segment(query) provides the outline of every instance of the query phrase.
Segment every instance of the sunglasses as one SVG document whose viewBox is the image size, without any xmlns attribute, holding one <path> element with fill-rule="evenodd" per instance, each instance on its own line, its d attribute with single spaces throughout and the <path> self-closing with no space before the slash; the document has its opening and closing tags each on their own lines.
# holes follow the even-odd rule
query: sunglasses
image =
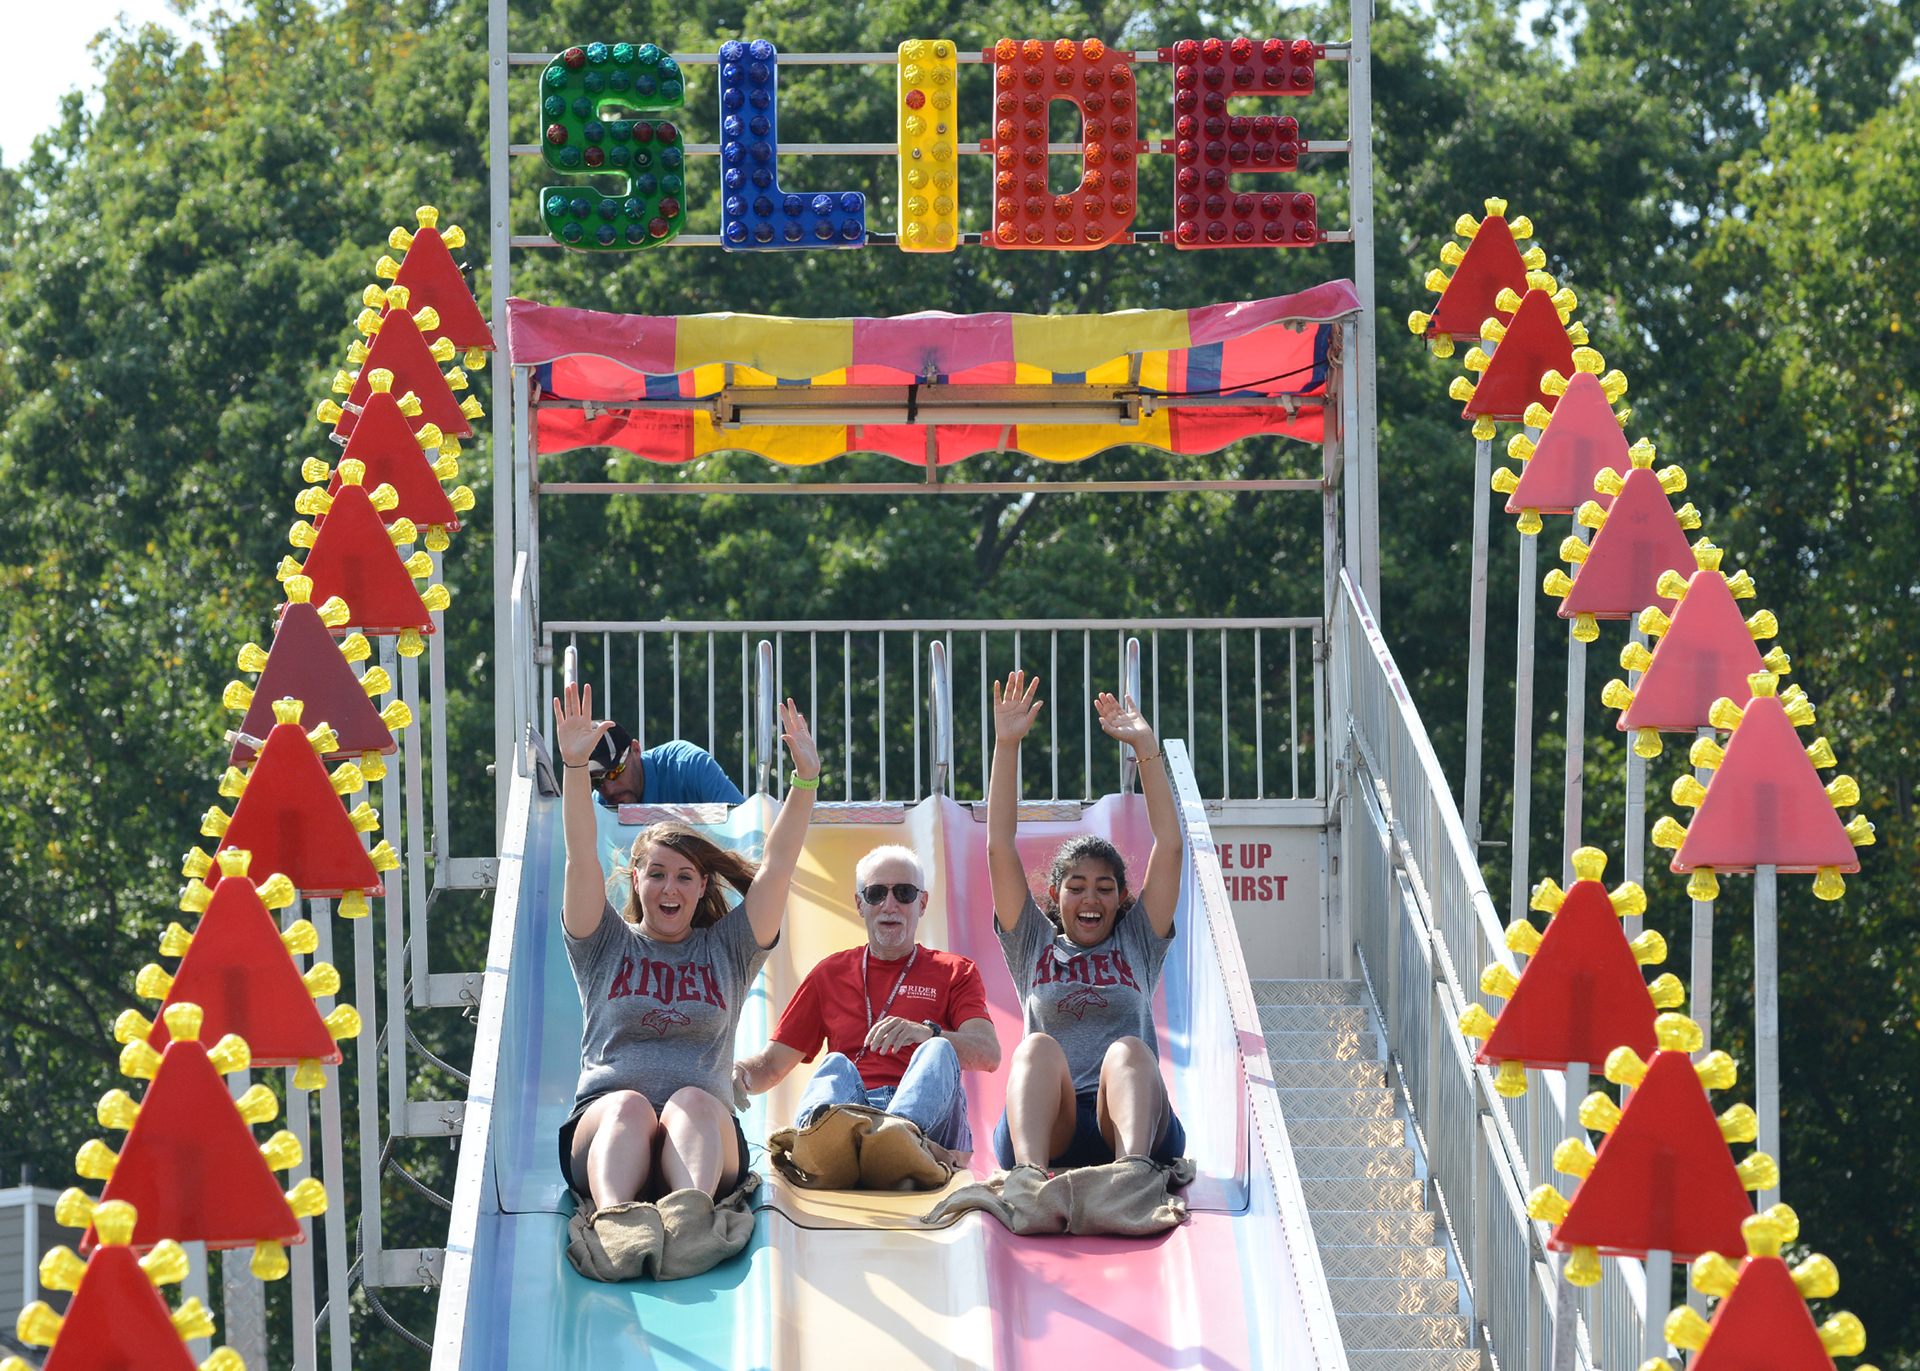
<svg viewBox="0 0 1920 1371">
<path fill-rule="evenodd" d="M 901 906 L 909 905 L 922 893 L 920 888 L 910 883 L 880 884 L 876 883 L 866 886 L 858 892 L 862 900 L 869 906 L 880 906 L 890 892 Z"/>
<path fill-rule="evenodd" d="M 594 785 L 597 787 L 617 778 L 627 769 L 628 762 L 623 760 L 618 764 L 594 778 Z"/>
</svg>

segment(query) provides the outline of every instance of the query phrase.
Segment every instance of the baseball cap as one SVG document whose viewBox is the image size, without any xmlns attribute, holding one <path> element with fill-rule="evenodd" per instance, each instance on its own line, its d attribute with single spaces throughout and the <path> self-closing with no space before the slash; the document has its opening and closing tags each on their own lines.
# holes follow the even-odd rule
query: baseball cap
<svg viewBox="0 0 1920 1371">
<path fill-rule="evenodd" d="M 632 736 L 616 722 L 599 740 L 588 758 L 589 775 L 592 780 L 599 781 L 615 773 L 625 765 L 627 754 L 633 741 Z"/>
</svg>

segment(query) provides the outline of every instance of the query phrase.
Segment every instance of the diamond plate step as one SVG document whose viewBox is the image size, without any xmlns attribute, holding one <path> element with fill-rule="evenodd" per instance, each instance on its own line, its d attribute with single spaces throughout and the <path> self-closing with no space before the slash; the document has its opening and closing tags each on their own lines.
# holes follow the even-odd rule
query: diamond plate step
<svg viewBox="0 0 1920 1371">
<path fill-rule="evenodd" d="M 1454 1314 L 1459 1304 L 1458 1283 L 1449 1279 L 1382 1279 L 1330 1278 L 1328 1284 L 1336 1314 L 1368 1314 L 1441 1315 Z"/>
<path fill-rule="evenodd" d="M 1367 1001 L 1364 983 L 1360 981 L 1312 980 L 1255 980 L 1252 985 L 1256 1005 L 1365 1005 Z"/>
<path fill-rule="evenodd" d="M 1322 1210 L 1309 1216 L 1317 1240 L 1323 1248 L 1338 1246 L 1432 1247 L 1435 1240 L 1435 1215 L 1428 1210 L 1386 1212 L 1343 1211 Z"/>
<path fill-rule="evenodd" d="M 1263 1032 L 1366 1032 L 1370 1026 L 1368 1010 L 1360 1006 L 1326 1006 L 1260 1005 L 1258 1013 Z"/>
<path fill-rule="evenodd" d="M 1375 1034 L 1369 1032 L 1274 1031 L 1264 1034 L 1267 1051 L 1271 1060 L 1378 1060 Z"/>
<path fill-rule="evenodd" d="M 1348 1371 L 1481 1371 L 1484 1359 L 1479 1348 L 1367 1350 L 1349 1348 L 1347 1354 Z"/>
<path fill-rule="evenodd" d="M 1398 1119 L 1329 1119 L 1295 1118 L 1290 1116 L 1285 1120 L 1289 1138 L 1296 1151 L 1313 1148 L 1396 1148 L 1406 1145 L 1405 1127 Z"/>
<path fill-rule="evenodd" d="M 1296 1147 L 1294 1154 L 1299 1175 L 1312 1178 L 1361 1177 L 1373 1179 L 1392 1178 L 1412 1178 L 1414 1174 L 1414 1158 L 1412 1150 L 1406 1147 Z"/>
<path fill-rule="evenodd" d="M 1408 1179 L 1303 1178 L 1301 1183 L 1309 1210 L 1360 1211 L 1397 1211 L 1424 1209 L 1424 1189 L 1422 1181 Z"/>
<path fill-rule="evenodd" d="M 1392 1119 L 1394 1115 L 1394 1094 L 1388 1089 L 1315 1089 L 1283 1088 L 1276 1091 L 1284 1119 L 1289 1121 L 1315 1119 Z"/>
<path fill-rule="evenodd" d="M 1465 1322 L 1457 1317 L 1389 1314 L 1385 1315 L 1339 1314 L 1336 1321 L 1344 1343 L 1348 1349 L 1392 1350 L 1427 1348 L 1466 1348 L 1467 1332 Z"/>
<path fill-rule="evenodd" d="M 1388 1088 L 1387 1066 L 1377 1061 L 1299 1060 L 1271 1060 L 1273 1080 L 1282 1089 L 1322 1089 L 1355 1090 L 1371 1088 Z"/>
<path fill-rule="evenodd" d="M 1352 1247 L 1321 1246 L 1319 1250 L 1324 1273 L 1331 1279 L 1345 1277 L 1376 1279 L 1443 1279 L 1447 1273 L 1445 1251 L 1437 1247 L 1358 1246 Z"/>
</svg>

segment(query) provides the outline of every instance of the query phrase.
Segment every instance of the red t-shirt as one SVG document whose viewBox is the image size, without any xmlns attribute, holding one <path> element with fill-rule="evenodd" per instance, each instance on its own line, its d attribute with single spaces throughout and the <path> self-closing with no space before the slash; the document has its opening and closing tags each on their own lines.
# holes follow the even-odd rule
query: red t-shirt
<svg viewBox="0 0 1920 1371">
<path fill-rule="evenodd" d="M 828 1049 L 854 1059 L 868 1090 L 898 1085 L 912 1051 L 861 1054 L 870 1022 L 860 1003 L 864 947 L 856 947 L 826 956 L 804 979 L 781 1016 L 772 1038 L 804 1053 L 803 1061 L 813 1061 L 824 1038 Z M 966 1021 L 989 1015 L 983 983 L 974 962 L 958 954 L 921 947 L 904 982 L 888 1007 L 888 998 L 907 963 L 874 959 L 867 964 L 867 995 L 874 1024 L 889 1014 L 915 1022 L 932 1020 L 953 1031 Z"/>
</svg>

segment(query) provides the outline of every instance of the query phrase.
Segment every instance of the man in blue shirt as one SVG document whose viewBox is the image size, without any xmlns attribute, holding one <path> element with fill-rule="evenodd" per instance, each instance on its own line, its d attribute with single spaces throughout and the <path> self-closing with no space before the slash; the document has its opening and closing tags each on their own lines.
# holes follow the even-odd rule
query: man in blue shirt
<svg viewBox="0 0 1920 1371">
<path fill-rule="evenodd" d="M 617 723 L 602 736 L 589 758 L 590 778 L 599 803 L 614 809 L 623 804 L 685 804 L 708 803 L 743 804 L 744 798 L 710 754 L 691 743 L 677 739 L 645 750 Z"/>
</svg>

